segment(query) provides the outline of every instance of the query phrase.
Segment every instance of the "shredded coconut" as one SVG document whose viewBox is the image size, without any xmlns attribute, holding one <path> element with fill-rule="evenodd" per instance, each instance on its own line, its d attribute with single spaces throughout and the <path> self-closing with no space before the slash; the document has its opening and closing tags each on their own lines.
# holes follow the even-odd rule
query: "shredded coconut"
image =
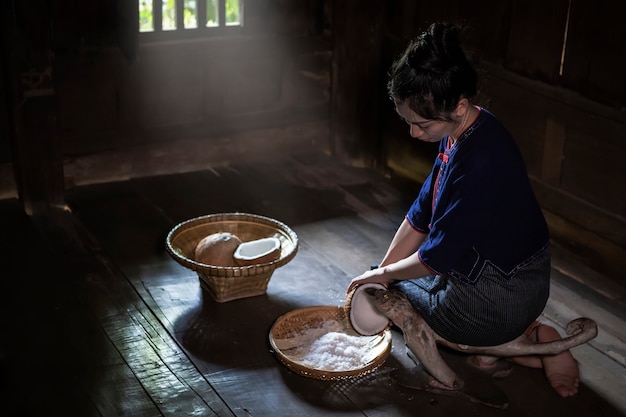
<svg viewBox="0 0 626 417">
<path fill-rule="evenodd" d="M 295 354 L 302 365 L 318 370 L 335 371 L 347 371 L 362 368 L 371 360 L 371 355 L 368 355 L 372 347 L 372 340 L 377 337 L 359 336 L 353 336 L 336 330 L 339 323 L 327 320 L 320 327 L 324 331 L 320 333 L 320 328 L 314 328 L 303 330 L 298 337 L 302 343 L 297 348 Z"/>
</svg>

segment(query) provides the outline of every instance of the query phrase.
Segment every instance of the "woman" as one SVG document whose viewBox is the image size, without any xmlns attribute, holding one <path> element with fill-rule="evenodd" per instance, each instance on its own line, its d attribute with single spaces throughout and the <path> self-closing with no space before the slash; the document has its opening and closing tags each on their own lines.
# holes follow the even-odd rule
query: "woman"
<svg viewBox="0 0 626 417">
<path fill-rule="evenodd" d="M 379 267 L 352 279 L 348 292 L 362 284 L 377 282 L 404 293 L 412 306 L 435 332 L 451 342 L 479 346 L 491 346 L 508 342 L 524 333 L 538 342 L 560 338 L 555 329 L 536 322 L 548 300 L 550 284 L 550 257 L 548 228 L 530 184 L 521 153 L 509 132 L 489 111 L 471 103 L 477 92 L 477 75 L 460 45 L 460 28 L 446 24 L 434 24 L 408 46 L 404 53 L 391 67 L 388 88 L 398 114 L 409 125 L 411 137 L 428 142 L 439 142 L 439 154 L 417 197 L 395 235 Z M 555 356 L 536 358 L 515 358 L 516 362 L 528 366 L 543 367 L 551 384 L 561 396 L 575 395 L 578 388 L 578 367 L 570 351 Z"/>
</svg>

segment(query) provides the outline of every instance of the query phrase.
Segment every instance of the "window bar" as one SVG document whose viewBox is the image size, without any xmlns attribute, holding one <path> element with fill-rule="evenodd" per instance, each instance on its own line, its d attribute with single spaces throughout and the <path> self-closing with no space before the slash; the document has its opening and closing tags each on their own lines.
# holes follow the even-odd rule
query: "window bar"
<svg viewBox="0 0 626 417">
<path fill-rule="evenodd" d="M 244 11 L 244 7 L 245 7 L 242 0 L 237 0 L 238 2 L 238 17 L 237 15 L 238 26 L 243 27 L 243 21 Z"/>
<path fill-rule="evenodd" d="M 175 12 L 176 20 L 175 29 L 178 30 L 184 29 L 184 0 L 179 0 L 175 1 Z"/>
<path fill-rule="evenodd" d="M 206 4 L 207 0 L 198 0 L 196 4 L 197 10 L 197 20 L 198 28 L 206 28 L 207 20 L 207 9 Z"/>
<path fill-rule="evenodd" d="M 152 12 L 153 14 L 153 27 L 155 32 L 161 32 L 162 30 L 162 0 L 153 0 Z"/>
<path fill-rule="evenodd" d="M 226 0 L 218 0 L 218 26 L 221 27 L 225 27 L 226 25 L 226 11 L 225 4 Z"/>
</svg>

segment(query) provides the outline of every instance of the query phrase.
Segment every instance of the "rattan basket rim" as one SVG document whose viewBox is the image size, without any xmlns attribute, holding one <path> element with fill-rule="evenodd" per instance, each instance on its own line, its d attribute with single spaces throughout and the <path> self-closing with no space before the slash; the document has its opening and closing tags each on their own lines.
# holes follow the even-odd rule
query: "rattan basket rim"
<svg viewBox="0 0 626 417">
<path fill-rule="evenodd" d="M 229 213 L 217 213 L 204 215 L 192 218 L 181 222 L 174 226 L 168 233 L 166 239 L 166 249 L 175 260 L 182 265 L 192 270 L 202 272 L 206 274 L 226 277 L 241 276 L 249 276 L 268 272 L 286 264 L 296 255 L 299 244 L 297 235 L 291 228 L 281 221 L 268 217 L 256 214 L 241 212 L 231 212 Z M 259 224 L 272 227 L 280 231 L 285 234 L 291 243 L 291 249 L 288 253 L 284 254 L 278 259 L 268 262 L 259 264 L 243 266 L 222 266 L 210 265 L 198 262 L 180 253 L 175 247 L 173 243 L 178 235 L 185 232 L 189 227 L 210 223 L 216 223 L 219 222 L 247 222 Z"/>
<path fill-rule="evenodd" d="M 296 309 L 284 314 L 276 319 L 270 330 L 269 336 L 270 344 L 277 357 L 281 363 L 291 370 L 303 376 L 316 379 L 325 380 L 338 380 L 359 377 L 374 371 L 382 365 L 390 354 L 392 338 L 391 331 L 387 329 L 376 336 L 362 336 L 365 337 L 381 337 L 382 349 L 378 355 L 372 360 L 362 367 L 355 369 L 344 371 L 334 371 L 314 369 L 306 366 L 296 360 L 294 360 L 280 349 L 277 342 L 279 334 L 285 330 L 283 326 L 289 326 L 289 321 L 304 323 L 313 319 L 322 320 L 326 318 L 334 318 L 342 321 L 347 333 L 354 335 L 359 335 L 351 326 L 348 319 L 346 309 L 340 306 L 311 306 Z M 297 328 L 293 328 L 292 331 L 297 332 Z"/>
</svg>

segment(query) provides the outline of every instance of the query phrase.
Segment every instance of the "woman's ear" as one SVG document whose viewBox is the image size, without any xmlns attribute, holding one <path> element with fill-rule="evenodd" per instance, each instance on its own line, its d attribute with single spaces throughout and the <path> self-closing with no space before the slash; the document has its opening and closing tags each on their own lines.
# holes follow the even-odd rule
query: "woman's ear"
<svg viewBox="0 0 626 417">
<path fill-rule="evenodd" d="M 457 117 L 461 117 L 461 118 L 469 111 L 470 103 L 468 99 L 464 97 L 462 97 L 458 102 L 456 107 L 454 111 L 455 116 Z"/>
</svg>

